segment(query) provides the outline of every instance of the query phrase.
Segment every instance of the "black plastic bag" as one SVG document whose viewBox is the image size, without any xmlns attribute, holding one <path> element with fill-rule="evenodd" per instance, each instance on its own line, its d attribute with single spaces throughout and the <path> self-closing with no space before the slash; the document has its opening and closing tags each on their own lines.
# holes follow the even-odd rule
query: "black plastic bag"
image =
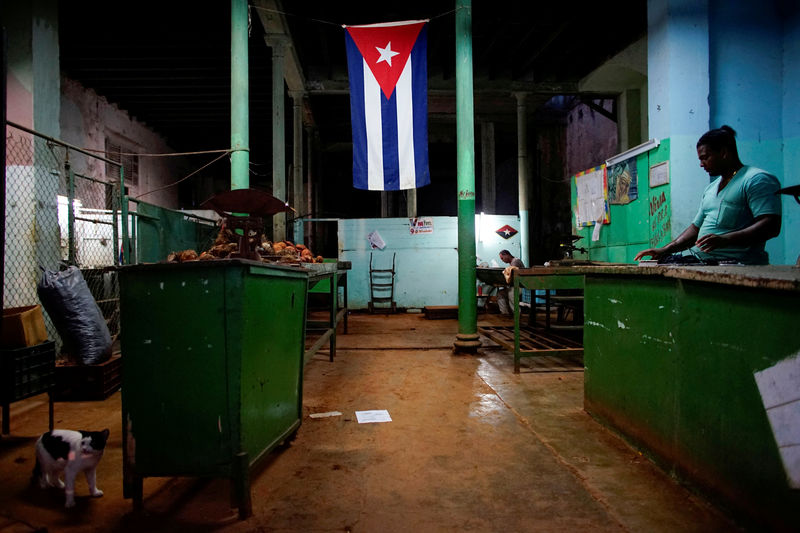
<svg viewBox="0 0 800 533">
<path fill-rule="evenodd" d="M 88 365 L 101 363 L 110 358 L 112 343 L 110 332 L 100 309 L 90 291 L 79 269 L 73 265 L 62 271 L 44 270 L 37 291 L 40 301 L 53 322 L 64 344 L 64 351 L 71 354 L 84 364 Z"/>
</svg>

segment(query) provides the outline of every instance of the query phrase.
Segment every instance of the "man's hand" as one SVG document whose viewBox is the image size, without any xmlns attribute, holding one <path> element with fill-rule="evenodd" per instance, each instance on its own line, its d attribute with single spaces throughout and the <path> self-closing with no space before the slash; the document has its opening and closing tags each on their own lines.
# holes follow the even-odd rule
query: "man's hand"
<svg viewBox="0 0 800 533">
<path fill-rule="evenodd" d="M 725 235 L 713 234 L 707 234 L 696 241 L 696 245 L 702 252 L 709 252 L 716 249 L 725 248 L 730 246 L 730 241 Z"/>
<path fill-rule="evenodd" d="M 643 257 L 648 256 L 654 259 L 658 259 L 666 253 L 663 248 L 650 248 L 640 252 L 635 256 L 634 261 L 640 261 Z"/>
<path fill-rule="evenodd" d="M 676 253 L 691 247 L 692 243 L 697 239 L 699 228 L 691 223 L 681 234 L 678 238 L 666 245 L 660 248 L 652 248 L 641 251 L 635 256 L 634 261 L 639 261 L 642 257 L 649 256 L 654 259 L 659 259 L 665 255 Z"/>
</svg>

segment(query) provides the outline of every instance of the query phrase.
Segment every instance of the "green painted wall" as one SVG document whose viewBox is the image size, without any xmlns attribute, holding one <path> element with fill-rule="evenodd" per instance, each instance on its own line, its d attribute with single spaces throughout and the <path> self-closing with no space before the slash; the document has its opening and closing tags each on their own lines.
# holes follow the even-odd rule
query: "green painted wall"
<svg viewBox="0 0 800 533">
<path fill-rule="evenodd" d="M 800 491 L 790 489 L 754 374 L 796 353 L 800 347 L 796 330 L 800 315 L 800 296 L 796 293 L 642 276 L 587 277 L 585 288 L 585 410 L 619 430 L 635 443 L 648 450 L 665 469 L 704 488 L 734 512 L 740 512 L 761 524 L 779 528 L 800 523 Z"/>
<path fill-rule="evenodd" d="M 637 156 L 638 198 L 626 205 L 609 205 L 609 223 L 601 228 L 598 241 L 592 241 L 593 226 L 578 229 L 575 223 L 574 211 L 576 207 L 576 190 L 575 179 L 571 179 L 571 192 L 573 212 L 573 233 L 583 237 L 576 245 L 588 249 L 588 254 L 576 254 L 575 257 L 620 263 L 631 263 L 638 252 L 649 247 L 663 245 L 671 240 L 671 196 L 669 184 L 650 188 L 648 178 L 650 166 L 667 161 L 670 153 L 670 139 L 663 139 L 657 148 Z"/>
<path fill-rule="evenodd" d="M 198 254 L 210 248 L 219 230 L 216 226 L 202 224 L 186 219 L 186 215 L 180 212 L 160 207 L 140 201 L 135 209 L 141 216 L 137 217 L 137 263 L 153 263 L 165 261 L 169 253 L 190 249 L 195 250 Z"/>
</svg>

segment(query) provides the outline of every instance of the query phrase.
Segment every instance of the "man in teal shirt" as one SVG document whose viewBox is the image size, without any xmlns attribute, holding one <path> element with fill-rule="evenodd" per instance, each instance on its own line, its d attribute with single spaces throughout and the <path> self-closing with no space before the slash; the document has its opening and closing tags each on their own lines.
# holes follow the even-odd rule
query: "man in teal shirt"
<svg viewBox="0 0 800 533">
<path fill-rule="evenodd" d="M 691 248 L 690 253 L 702 261 L 733 261 L 745 264 L 768 264 L 768 255 L 764 248 L 766 241 L 779 235 L 781 227 L 781 199 L 777 192 L 781 185 L 775 176 L 757 168 L 743 165 L 739 158 L 735 140 L 735 131 L 727 125 L 707 132 L 698 140 L 697 149 L 700 166 L 711 176 L 719 176 L 704 190 L 700 208 L 692 224 L 677 238 L 663 247 L 644 250 L 635 255 L 636 262 L 646 256 L 661 260 L 670 254 Z"/>
</svg>

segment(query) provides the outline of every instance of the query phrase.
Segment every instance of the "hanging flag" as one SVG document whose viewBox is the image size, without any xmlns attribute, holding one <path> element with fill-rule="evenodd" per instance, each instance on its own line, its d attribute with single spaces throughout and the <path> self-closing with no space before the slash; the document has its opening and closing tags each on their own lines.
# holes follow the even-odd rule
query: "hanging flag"
<svg viewBox="0 0 800 533">
<path fill-rule="evenodd" d="M 427 119 L 427 21 L 407 21 L 357 26 L 344 26 L 349 75 L 353 140 L 353 175 L 355 188 L 373 190 L 400 190 L 421 187 L 430 183 L 428 162 Z"/>
</svg>

